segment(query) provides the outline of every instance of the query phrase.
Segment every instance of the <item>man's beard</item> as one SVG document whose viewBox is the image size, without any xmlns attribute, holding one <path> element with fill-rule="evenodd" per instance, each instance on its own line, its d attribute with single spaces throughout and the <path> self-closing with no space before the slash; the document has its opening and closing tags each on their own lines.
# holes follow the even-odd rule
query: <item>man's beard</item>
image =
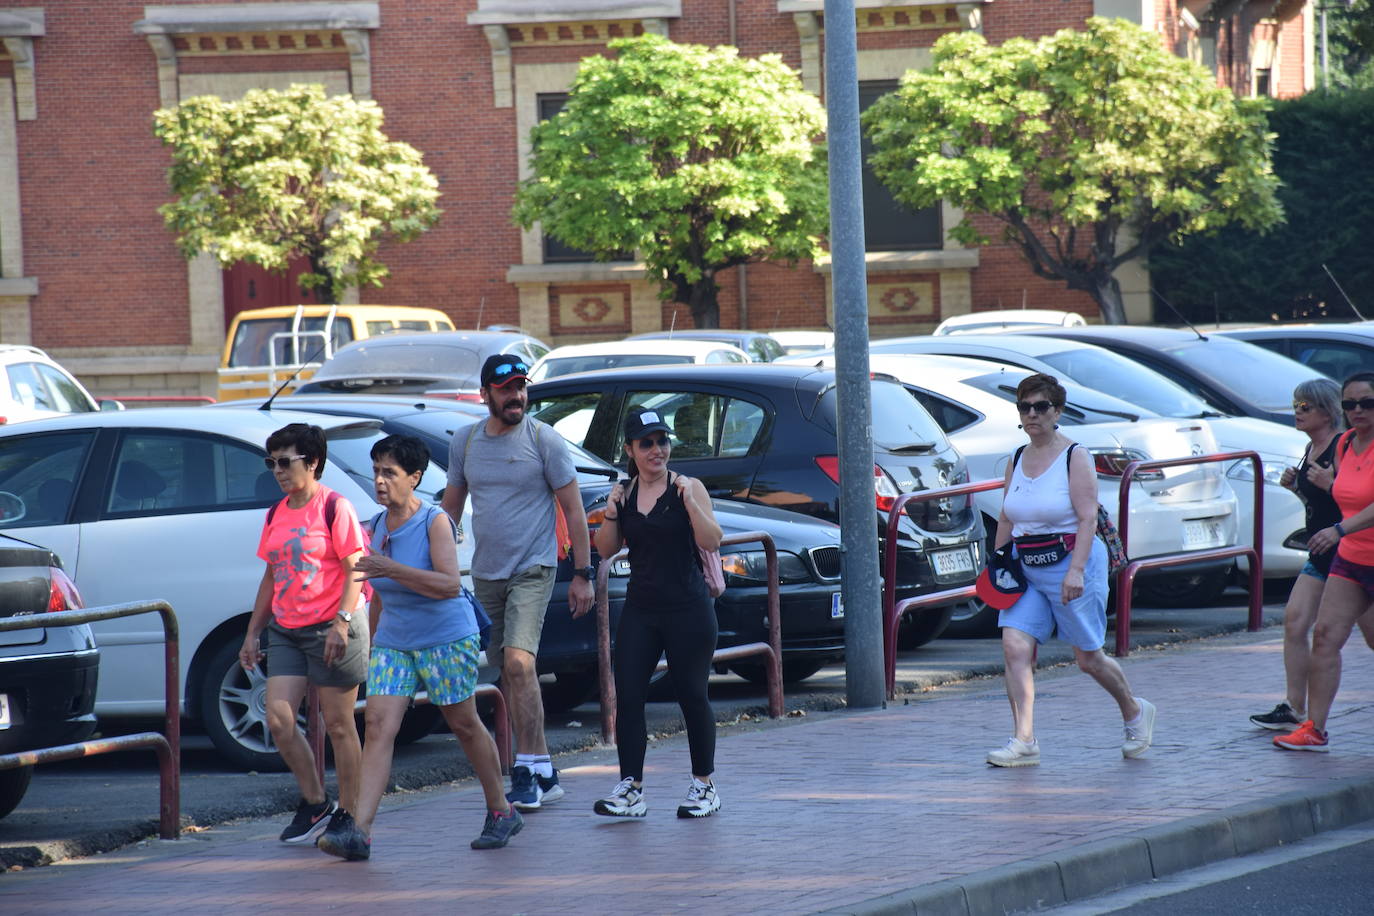
<svg viewBox="0 0 1374 916">
<path fill-rule="evenodd" d="M 489 401 L 488 406 L 490 414 L 501 422 L 508 426 L 518 425 L 523 420 L 524 406 L 517 401 L 506 402 L 505 404 L 499 407 L 493 402 Z M 516 419 L 510 419 L 506 414 L 506 410 L 511 407 L 519 407 L 521 412 L 520 418 Z"/>
</svg>

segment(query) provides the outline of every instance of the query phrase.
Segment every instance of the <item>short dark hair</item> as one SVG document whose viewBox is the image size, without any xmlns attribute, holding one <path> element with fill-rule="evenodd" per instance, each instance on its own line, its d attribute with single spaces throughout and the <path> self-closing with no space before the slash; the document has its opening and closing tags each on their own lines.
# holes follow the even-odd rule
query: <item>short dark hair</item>
<svg viewBox="0 0 1374 916">
<path fill-rule="evenodd" d="M 314 476 L 318 481 L 322 476 L 327 457 L 327 443 L 324 430 L 320 426 L 304 423 L 292 423 L 272 433 L 267 439 L 266 448 L 269 454 L 279 450 L 293 450 L 309 462 L 314 461 Z"/>
<path fill-rule="evenodd" d="M 1032 394 L 1043 391 L 1055 408 L 1061 409 L 1065 406 L 1067 395 L 1065 388 L 1061 385 L 1055 376 L 1043 373 L 1036 373 L 1028 376 L 1019 383 L 1016 390 L 1016 396 L 1018 400 L 1028 400 Z"/>
<path fill-rule="evenodd" d="M 388 457 L 407 474 L 422 472 L 427 468 L 431 456 L 428 448 L 420 438 L 410 435 L 399 434 L 387 436 L 375 443 L 370 450 L 371 459 L 375 462 Z"/>
</svg>

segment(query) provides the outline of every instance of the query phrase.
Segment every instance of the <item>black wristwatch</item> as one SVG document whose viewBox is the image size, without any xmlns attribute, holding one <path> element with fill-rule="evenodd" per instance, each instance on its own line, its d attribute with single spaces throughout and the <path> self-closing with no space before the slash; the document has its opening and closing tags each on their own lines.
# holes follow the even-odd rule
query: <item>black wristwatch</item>
<svg viewBox="0 0 1374 916">
<path fill-rule="evenodd" d="M 593 565 L 573 570 L 573 575 L 582 577 L 590 582 L 595 580 L 597 573 L 597 567 Z"/>
</svg>

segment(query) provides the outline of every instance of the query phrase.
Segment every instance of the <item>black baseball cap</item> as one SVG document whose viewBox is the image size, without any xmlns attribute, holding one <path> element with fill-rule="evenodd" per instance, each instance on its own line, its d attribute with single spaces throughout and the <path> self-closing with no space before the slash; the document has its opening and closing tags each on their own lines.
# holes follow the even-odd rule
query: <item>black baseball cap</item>
<svg viewBox="0 0 1374 916">
<path fill-rule="evenodd" d="M 1012 545 L 1010 541 L 1006 545 L 990 554 L 986 566 L 978 577 L 975 586 L 977 596 L 989 606 L 999 610 L 1011 607 L 1027 589 L 1027 582 L 1018 560 L 1012 556 Z"/>
<path fill-rule="evenodd" d="M 651 408 L 635 407 L 629 411 L 624 424 L 624 431 L 626 440 L 634 440 L 642 438 L 656 431 L 662 431 L 671 434 L 671 429 L 662 417 L 659 411 Z"/>
<path fill-rule="evenodd" d="M 488 357 L 481 370 L 480 381 L 482 387 L 503 387 L 515 379 L 526 379 L 530 368 L 523 358 L 512 354 L 498 354 Z"/>
</svg>

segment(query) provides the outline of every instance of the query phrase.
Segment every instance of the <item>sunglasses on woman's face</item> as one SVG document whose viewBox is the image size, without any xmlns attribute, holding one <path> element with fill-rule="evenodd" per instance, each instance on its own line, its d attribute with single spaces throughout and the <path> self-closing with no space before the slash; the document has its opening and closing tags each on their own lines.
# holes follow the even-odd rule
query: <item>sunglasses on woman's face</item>
<svg viewBox="0 0 1374 916">
<path fill-rule="evenodd" d="M 1053 407 L 1052 401 L 1046 400 L 1039 400 L 1034 402 L 1024 401 L 1018 401 L 1016 406 L 1019 413 L 1023 415 L 1034 413 L 1048 413 Z"/>
<path fill-rule="evenodd" d="M 1362 410 L 1367 411 L 1374 411 L 1374 397 L 1367 397 L 1358 399 L 1345 399 L 1341 401 L 1341 406 L 1344 411 L 1352 411 L 1358 407 Z"/>
<path fill-rule="evenodd" d="M 292 462 L 298 460 L 305 461 L 307 456 L 297 455 L 291 455 L 293 456 L 270 457 L 264 458 L 265 466 L 269 471 L 275 468 L 283 470 L 288 470 Z"/>
<path fill-rule="evenodd" d="M 670 446 L 670 440 L 664 435 L 660 435 L 655 437 L 646 437 L 638 440 L 638 444 L 641 449 L 646 451 L 656 446 L 660 448 L 666 448 Z"/>
<path fill-rule="evenodd" d="M 1315 409 L 1309 402 L 1301 401 L 1299 402 L 1294 402 L 1292 406 L 1296 413 L 1305 413 Z"/>
</svg>

